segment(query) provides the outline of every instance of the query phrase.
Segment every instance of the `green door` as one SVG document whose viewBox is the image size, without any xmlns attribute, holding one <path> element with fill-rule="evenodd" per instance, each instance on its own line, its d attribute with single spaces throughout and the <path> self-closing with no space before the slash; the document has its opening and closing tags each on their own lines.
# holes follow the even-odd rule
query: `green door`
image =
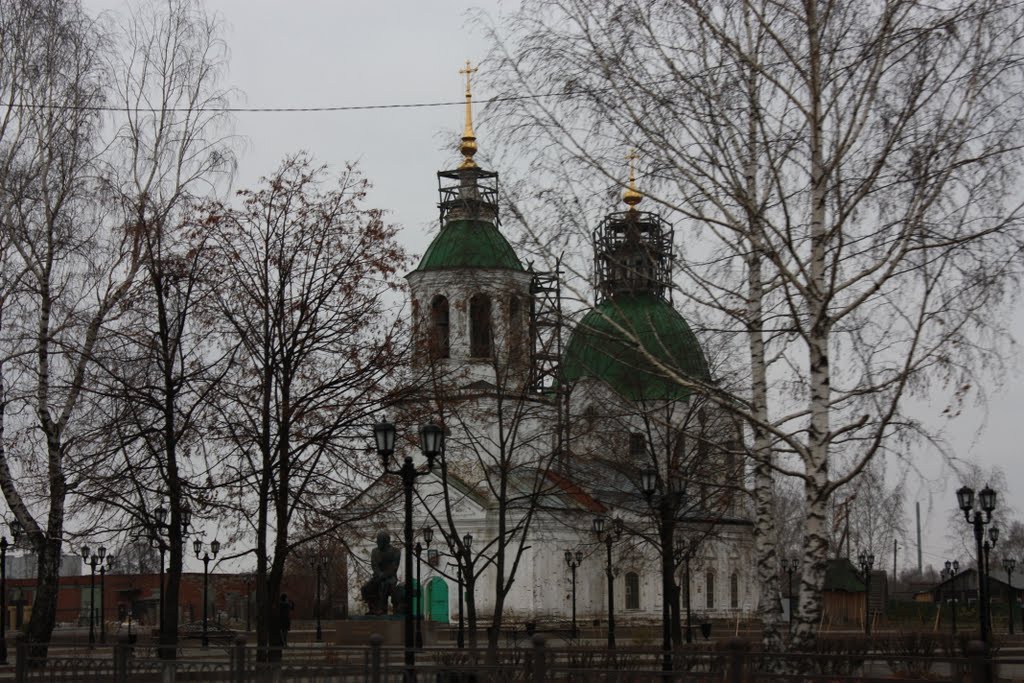
<svg viewBox="0 0 1024 683">
<path fill-rule="evenodd" d="M 430 621 L 445 623 L 449 623 L 448 592 L 448 587 L 443 578 L 435 577 L 428 581 L 426 585 L 426 596 L 429 603 L 429 608 L 428 617 Z"/>
</svg>

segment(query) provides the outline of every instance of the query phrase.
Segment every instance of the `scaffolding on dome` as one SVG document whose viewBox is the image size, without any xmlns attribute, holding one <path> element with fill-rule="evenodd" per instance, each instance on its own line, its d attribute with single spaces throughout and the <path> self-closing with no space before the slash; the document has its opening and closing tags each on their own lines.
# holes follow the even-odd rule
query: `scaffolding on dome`
<svg viewBox="0 0 1024 683">
<path fill-rule="evenodd" d="M 651 293 L 663 299 L 671 301 L 671 269 L 673 234 L 672 227 L 657 214 L 630 209 L 626 211 L 612 213 L 606 216 L 593 235 L 595 261 L 596 289 L 598 303 L 619 293 Z"/>
<path fill-rule="evenodd" d="M 442 228 L 448 221 L 464 219 L 493 221 L 498 226 L 498 173 L 481 169 L 477 167 L 438 171 L 439 195 L 439 217 Z"/>
</svg>

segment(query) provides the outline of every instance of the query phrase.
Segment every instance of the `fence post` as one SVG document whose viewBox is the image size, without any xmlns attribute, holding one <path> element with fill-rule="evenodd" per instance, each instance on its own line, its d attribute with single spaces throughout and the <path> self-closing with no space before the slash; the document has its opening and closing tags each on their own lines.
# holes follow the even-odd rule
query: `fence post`
<svg viewBox="0 0 1024 683">
<path fill-rule="evenodd" d="M 25 634 L 19 634 L 16 639 L 15 644 L 16 659 L 15 668 L 15 677 L 16 683 L 24 683 L 27 681 L 28 661 L 29 650 L 28 646 L 28 642 Z"/>
<path fill-rule="evenodd" d="M 235 683 L 245 683 L 246 675 L 246 640 L 244 636 L 237 636 L 233 643 L 231 656 L 232 678 Z"/>
<path fill-rule="evenodd" d="M 127 638 L 121 638 L 114 644 L 113 651 L 113 658 L 115 678 L 116 683 L 127 683 L 128 672 L 127 672 L 129 655 L 131 651 L 131 645 Z"/>
<path fill-rule="evenodd" d="M 533 648 L 532 675 L 532 679 L 533 683 L 543 683 L 546 679 L 546 671 L 547 665 L 546 656 L 545 639 L 543 635 L 539 634 L 535 634 L 532 638 Z"/>
<path fill-rule="evenodd" d="M 374 633 L 370 637 L 370 679 L 371 683 L 381 683 L 382 647 L 383 637 L 379 634 Z"/>
<path fill-rule="evenodd" d="M 967 643 L 966 650 L 966 654 L 968 659 L 969 679 L 970 683 L 990 683 L 989 670 L 989 664 L 985 645 L 984 641 L 972 640 Z"/>
<path fill-rule="evenodd" d="M 746 677 L 747 644 L 744 639 L 734 637 L 729 639 L 725 644 L 727 653 L 726 660 L 726 679 L 727 683 L 744 683 Z"/>
</svg>

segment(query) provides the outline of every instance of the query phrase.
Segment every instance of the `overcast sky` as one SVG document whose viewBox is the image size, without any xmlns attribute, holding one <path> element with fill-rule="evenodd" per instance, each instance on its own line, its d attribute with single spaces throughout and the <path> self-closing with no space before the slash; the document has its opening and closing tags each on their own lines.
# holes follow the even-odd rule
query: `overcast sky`
<svg viewBox="0 0 1024 683">
<path fill-rule="evenodd" d="M 510 0 L 387 0 L 375 3 L 346 0 L 207 0 L 207 6 L 225 18 L 231 55 L 228 83 L 242 91 L 244 107 L 321 107 L 448 102 L 461 100 L 464 80 L 457 72 L 467 58 L 477 63 L 488 51 L 480 32 L 466 21 L 472 7 L 496 18 L 516 7 Z M 455 150 L 442 150 L 442 143 L 462 131 L 462 109 L 458 106 L 315 113 L 237 113 L 235 131 L 246 139 L 235 187 L 253 186 L 260 176 L 270 174 L 285 155 L 306 149 L 322 162 L 338 168 L 354 160 L 374 185 L 369 204 L 388 210 L 391 221 L 400 225 L 407 250 L 420 255 L 436 225 L 436 171 L 457 164 Z M 1020 464 L 1023 391 L 1019 369 L 1021 351 L 1014 349 L 1013 369 L 1002 392 L 991 391 L 986 412 L 974 406 L 953 423 L 940 417 L 948 399 L 944 394 L 919 407 L 921 417 L 936 426 L 947 425 L 947 436 L 960 458 L 1005 469 L 1011 494 L 1002 496 L 1007 504 L 1024 493 L 1024 465 Z M 925 540 L 924 564 L 940 564 L 950 546 L 948 516 L 959 481 L 952 471 L 938 464 L 938 455 L 923 448 L 914 454 L 925 478 L 908 483 L 907 528 L 913 530 L 914 501 L 921 501 Z M 123 7 L 113 0 L 85 0 L 91 11 Z M 1024 319 L 1019 308 L 1006 324 L 1024 338 Z M 481 151 L 488 145 L 487 121 L 478 121 L 477 132 Z M 916 546 L 900 551 L 900 566 L 916 560 Z"/>
</svg>

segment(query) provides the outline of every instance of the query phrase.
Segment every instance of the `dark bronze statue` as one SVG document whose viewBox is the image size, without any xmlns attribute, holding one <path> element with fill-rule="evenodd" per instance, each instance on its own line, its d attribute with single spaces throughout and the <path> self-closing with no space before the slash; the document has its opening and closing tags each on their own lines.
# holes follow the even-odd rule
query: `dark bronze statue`
<svg viewBox="0 0 1024 683">
<path fill-rule="evenodd" d="M 388 613 L 388 602 L 391 602 L 395 612 L 399 611 L 403 592 L 397 580 L 397 573 L 401 559 L 400 551 L 390 545 L 390 536 L 386 531 L 380 531 L 377 537 L 377 546 L 371 553 L 371 564 L 372 576 L 361 588 L 361 594 L 368 607 L 368 615 L 383 615 Z"/>
</svg>

